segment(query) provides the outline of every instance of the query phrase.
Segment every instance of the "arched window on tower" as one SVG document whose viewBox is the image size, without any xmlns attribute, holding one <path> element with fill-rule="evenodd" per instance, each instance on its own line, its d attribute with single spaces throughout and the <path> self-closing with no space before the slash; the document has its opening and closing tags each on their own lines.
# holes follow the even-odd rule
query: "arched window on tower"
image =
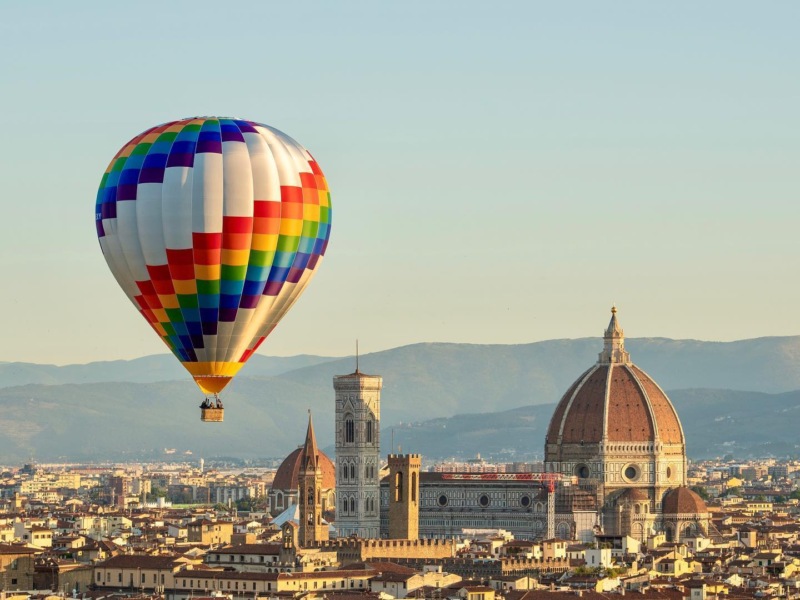
<svg viewBox="0 0 800 600">
<path fill-rule="evenodd" d="M 356 479 L 356 469 L 355 464 L 351 464 L 350 467 L 350 478 L 354 480 Z"/>
<path fill-rule="evenodd" d="M 411 476 L 410 502 L 416 502 L 417 496 L 417 473 L 412 471 Z"/>
<path fill-rule="evenodd" d="M 352 415 L 348 414 L 345 418 L 345 443 L 354 443 L 355 434 L 354 421 Z"/>
<path fill-rule="evenodd" d="M 403 472 L 397 472 L 395 479 L 395 502 L 402 502 L 403 496 Z"/>
<path fill-rule="evenodd" d="M 357 513 L 356 512 L 356 501 L 354 497 L 350 497 L 350 512 L 353 514 Z"/>
<path fill-rule="evenodd" d="M 366 423 L 366 442 L 368 443 L 372 443 L 373 441 L 373 423 L 372 419 L 369 419 Z"/>
</svg>

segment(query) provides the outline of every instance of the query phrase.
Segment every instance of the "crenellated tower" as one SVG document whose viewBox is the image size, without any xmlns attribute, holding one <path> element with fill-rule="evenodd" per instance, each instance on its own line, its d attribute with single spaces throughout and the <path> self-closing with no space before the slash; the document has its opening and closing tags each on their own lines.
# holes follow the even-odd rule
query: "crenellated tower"
<svg viewBox="0 0 800 600">
<path fill-rule="evenodd" d="M 417 454 L 400 455 L 391 453 L 388 457 L 389 471 L 389 539 L 398 539 L 417 540 L 419 536 L 419 476 L 421 465 L 421 456 Z"/>
</svg>

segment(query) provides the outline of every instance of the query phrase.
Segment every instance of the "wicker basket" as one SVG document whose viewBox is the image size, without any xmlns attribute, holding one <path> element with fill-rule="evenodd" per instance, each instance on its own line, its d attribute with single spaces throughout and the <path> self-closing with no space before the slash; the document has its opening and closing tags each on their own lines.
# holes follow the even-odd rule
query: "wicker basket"
<svg viewBox="0 0 800 600">
<path fill-rule="evenodd" d="M 224 408 L 219 408 L 214 407 L 210 408 L 201 408 L 201 421 L 206 422 L 222 422 L 224 415 Z"/>
</svg>

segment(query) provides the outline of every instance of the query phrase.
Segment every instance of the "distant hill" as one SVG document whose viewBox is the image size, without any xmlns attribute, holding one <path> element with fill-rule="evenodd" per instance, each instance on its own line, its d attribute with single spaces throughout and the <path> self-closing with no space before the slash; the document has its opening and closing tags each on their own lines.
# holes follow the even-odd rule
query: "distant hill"
<svg viewBox="0 0 800 600">
<path fill-rule="evenodd" d="M 15 362 L 0 363 L 0 388 L 33 384 L 55 385 L 77 383 L 123 382 L 138 383 L 148 383 L 162 381 L 183 380 L 189 376 L 173 355 L 164 354 L 148 356 L 130 360 L 105 361 L 62 366 Z M 328 357 L 301 355 L 289 357 L 274 357 L 254 355 L 246 366 L 249 376 L 260 377 L 276 375 L 299 368 L 315 365 L 335 359 Z"/>
<path fill-rule="evenodd" d="M 353 371 L 353 359 L 310 356 L 283 358 L 255 356 L 224 393 L 227 410 L 225 424 L 199 424 L 197 404 L 203 399 L 182 368 L 171 356 L 165 356 L 63 367 L 14 363 L 0 364 L 0 456 L 9 461 L 52 458 L 139 457 L 170 448 L 202 454 L 253 457 L 283 456 L 303 440 L 307 407 L 313 410 L 321 445 L 333 442 L 333 376 Z M 448 431 L 437 431 L 434 440 L 424 441 L 425 435 L 396 425 L 396 442 L 427 454 L 464 455 L 499 451 L 494 444 L 529 452 L 541 452 L 543 430 L 552 410 L 552 406 L 581 372 L 595 362 L 603 342 L 595 338 L 516 345 L 417 344 L 362 356 L 361 369 L 383 376 L 382 415 L 384 447 L 388 450 L 390 425 L 454 418 Z M 748 448 L 785 426 L 786 420 L 771 426 L 770 417 L 780 419 L 782 413 L 758 412 L 744 418 L 750 402 L 758 407 L 771 394 L 800 389 L 800 336 L 721 343 L 646 338 L 626 340 L 633 359 L 666 389 L 697 389 L 693 392 L 673 392 L 690 440 L 690 454 L 699 455 L 729 441 Z M 683 394 L 698 394 L 695 403 L 680 404 Z M 457 424 L 471 420 L 487 426 L 471 428 Z M 711 429 L 698 429 L 696 442 L 690 433 L 697 423 Z M 708 402 L 709 415 L 695 415 Z M 729 413 L 731 422 L 712 420 Z"/>
</svg>

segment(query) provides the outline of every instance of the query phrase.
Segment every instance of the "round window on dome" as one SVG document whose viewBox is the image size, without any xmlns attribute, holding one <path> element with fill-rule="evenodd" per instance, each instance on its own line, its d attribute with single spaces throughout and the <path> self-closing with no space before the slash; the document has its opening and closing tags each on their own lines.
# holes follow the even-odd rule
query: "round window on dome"
<svg viewBox="0 0 800 600">
<path fill-rule="evenodd" d="M 589 478 L 590 474 L 590 468 L 586 465 L 578 465 L 575 470 L 575 474 L 579 477 L 584 479 Z"/>
<path fill-rule="evenodd" d="M 635 481 L 639 479 L 640 473 L 640 468 L 636 465 L 627 465 L 623 471 L 623 476 L 626 480 L 631 481 Z"/>
<path fill-rule="evenodd" d="M 672 480 L 673 476 L 673 472 L 672 467 L 668 466 L 666 469 L 666 477 L 668 480 Z"/>
<path fill-rule="evenodd" d="M 526 508 L 530 506 L 531 502 L 531 500 L 530 496 L 525 495 L 520 498 L 520 502 L 521 506 L 526 507 Z"/>
<path fill-rule="evenodd" d="M 443 507 L 447 505 L 448 503 L 448 499 L 446 495 L 443 494 L 438 497 L 438 504 Z"/>
<path fill-rule="evenodd" d="M 484 494 L 479 497 L 479 503 L 481 507 L 486 507 L 488 506 L 490 501 L 488 495 Z"/>
</svg>

